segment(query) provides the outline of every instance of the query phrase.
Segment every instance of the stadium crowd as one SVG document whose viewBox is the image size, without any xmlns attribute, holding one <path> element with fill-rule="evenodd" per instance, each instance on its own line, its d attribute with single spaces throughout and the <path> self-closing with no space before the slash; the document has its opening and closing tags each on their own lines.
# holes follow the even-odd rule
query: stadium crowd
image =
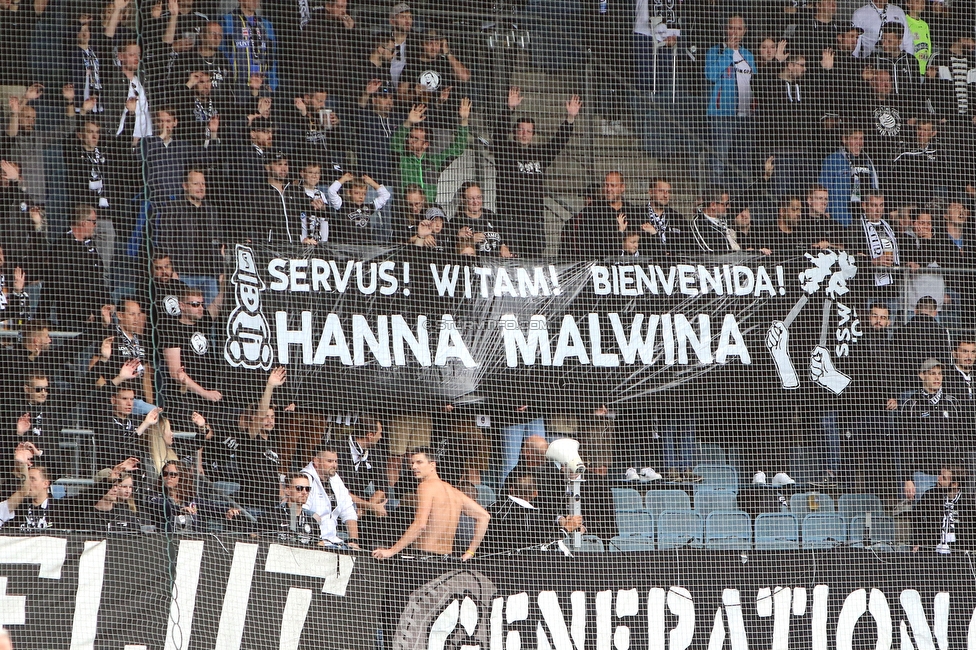
<svg viewBox="0 0 976 650">
<path fill-rule="evenodd" d="M 823 490 L 870 490 L 903 511 L 932 489 L 950 491 L 974 460 L 976 312 L 971 211 L 976 195 L 976 26 L 972 2 L 911 0 L 903 7 L 880 0 L 849 8 L 840 0 L 753 2 L 730 15 L 708 1 L 682 7 L 645 0 L 580 14 L 581 26 L 593 24 L 608 73 L 588 107 L 576 93 L 565 98 L 554 134 L 540 135 L 517 86 L 487 80 L 477 47 L 456 47 L 456 26 L 409 6 L 357 7 L 340 0 L 260 1 L 0 0 L 0 98 L 4 105 L 0 146 L 0 316 L 11 333 L 0 350 L 3 462 L 11 466 L 0 521 L 23 530 L 44 528 L 275 531 L 332 544 L 389 545 L 407 526 L 414 483 L 404 463 L 413 447 L 435 447 L 441 477 L 472 496 L 485 484 L 546 512 L 533 539 L 584 529 L 606 539 L 616 534 L 610 487 L 630 483 L 694 485 L 697 441 L 721 442 L 758 485 L 790 486 L 788 450 L 806 442 L 824 451 L 814 484 Z M 296 251 L 336 245 L 400 247 L 440 258 L 670 259 L 744 251 L 785 262 L 827 249 L 847 252 L 861 268 L 856 305 L 869 319 L 857 358 L 863 382 L 833 403 L 800 391 L 735 399 L 717 382 L 678 387 L 619 412 L 605 403 L 551 405 L 543 390 L 510 391 L 501 386 L 489 421 L 462 404 L 422 403 L 350 414 L 290 386 L 284 368 L 272 369 L 262 386 L 237 384 L 222 365 L 220 340 L 229 254 L 238 242 Z M 548 171 L 585 124 L 600 138 L 628 134 L 626 115 L 663 172 L 643 188 L 619 171 L 607 169 L 582 190 L 585 207 L 554 236 L 547 229 Z M 589 472 L 582 517 L 566 514 L 564 480 L 545 463 L 546 441 L 565 435 L 582 438 Z M 495 180 L 464 179 L 454 197 L 443 198 L 442 173 L 480 139 L 490 150 Z M 80 495 L 53 499 L 56 478 L 93 478 L 77 461 L 75 430 L 92 431 L 94 484 Z M 692 214 L 681 214 L 672 193 L 677 186 L 700 199 Z M 969 510 L 968 485 L 945 502 Z M 489 529 L 488 544 L 501 549 L 509 537 Z M 531 525 L 508 523 L 523 541 Z"/>
</svg>

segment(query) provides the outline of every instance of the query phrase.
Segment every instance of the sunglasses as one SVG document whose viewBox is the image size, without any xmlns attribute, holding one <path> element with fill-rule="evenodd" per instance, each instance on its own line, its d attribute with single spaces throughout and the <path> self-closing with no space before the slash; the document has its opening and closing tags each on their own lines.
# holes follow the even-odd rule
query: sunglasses
<svg viewBox="0 0 976 650">
<path fill-rule="evenodd" d="M 45 386 L 35 386 L 37 387 L 33 387 L 33 392 L 36 393 L 48 392 L 49 391 L 49 387 Z"/>
<path fill-rule="evenodd" d="M 171 477 L 180 477 L 180 473 L 178 472 L 173 472 L 169 471 L 171 472 L 163 472 L 163 476 L 168 478 Z"/>
<path fill-rule="evenodd" d="M 292 485 L 291 488 L 300 492 L 310 492 L 311 488 L 310 486 Z"/>
<path fill-rule="evenodd" d="M 194 308 L 203 306 L 205 304 L 201 301 L 194 301 L 190 302 L 184 303 L 191 307 L 195 307 Z"/>
</svg>

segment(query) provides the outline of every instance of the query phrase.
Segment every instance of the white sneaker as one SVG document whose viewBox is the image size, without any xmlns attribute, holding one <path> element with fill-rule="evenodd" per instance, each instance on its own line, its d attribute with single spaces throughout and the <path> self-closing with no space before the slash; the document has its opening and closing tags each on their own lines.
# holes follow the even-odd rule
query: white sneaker
<svg viewBox="0 0 976 650">
<path fill-rule="evenodd" d="M 643 480 L 650 482 L 660 480 L 663 478 L 661 474 L 657 473 L 653 468 L 648 467 L 641 469 L 640 474 Z"/>
<path fill-rule="evenodd" d="M 760 471 L 755 474 L 752 483 L 754 484 L 761 485 L 765 485 L 767 482 L 767 478 L 764 472 Z"/>
<path fill-rule="evenodd" d="M 625 475 L 624 480 L 630 482 L 641 480 L 636 469 L 632 467 L 627 469 Z"/>
<path fill-rule="evenodd" d="M 778 486 L 795 484 L 795 481 L 784 472 L 779 473 L 775 474 L 772 480 L 772 484 Z"/>
</svg>

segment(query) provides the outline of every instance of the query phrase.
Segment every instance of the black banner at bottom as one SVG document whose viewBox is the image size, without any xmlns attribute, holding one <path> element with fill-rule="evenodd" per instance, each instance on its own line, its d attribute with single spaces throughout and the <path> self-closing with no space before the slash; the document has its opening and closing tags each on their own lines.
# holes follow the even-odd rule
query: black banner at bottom
<svg viewBox="0 0 976 650">
<path fill-rule="evenodd" d="M 976 577 L 968 555 L 894 554 L 857 549 L 775 552 L 710 552 L 683 550 L 652 553 L 581 554 L 570 558 L 558 553 L 522 553 L 467 562 L 434 557 L 405 557 L 378 563 L 365 554 L 349 554 L 246 538 L 135 536 L 109 537 L 0 537 L 0 623 L 10 631 L 16 648 L 303 649 L 338 650 L 367 648 L 485 650 L 541 649 L 578 650 L 769 648 L 774 650 L 871 648 L 976 649 Z"/>
</svg>

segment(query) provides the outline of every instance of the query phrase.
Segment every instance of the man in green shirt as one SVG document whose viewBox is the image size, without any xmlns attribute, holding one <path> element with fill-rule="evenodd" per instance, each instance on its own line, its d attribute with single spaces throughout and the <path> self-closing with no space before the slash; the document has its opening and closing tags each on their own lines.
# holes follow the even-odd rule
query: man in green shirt
<svg viewBox="0 0 976 650">
<path fill-rule="evenodd" d="M 459 125 L 451 145 L 443 151 L 433 154 L 428 154 L 429 143 L 425 129 L 418 126 L 426 117 L 427 105 L 421 104 L 414 105 L 403 124 L 397 129 L 391 140 L 391 149 L 399 158 L 401 190 L 410 184 L 416 184 L 423 188 L 427 200 L 432 204 L 436 202 L 438 177 L 445 167 L 465 151 L 469 130 L 468 123 L 471 107 L 471 99 L 464 97 L 461 101 L 459 111 Z"/>
<path fill-rule="evenodd" d="M 926 0 L 907 0 L 906 21 L 907 31 L 911 38 L 914 56 L 918 61 L 920 75 L 924 75 L 930 58 L 932 54 L 932 44 L 929 26 L 921 17 L 926 5 Z"/>
</svg>

